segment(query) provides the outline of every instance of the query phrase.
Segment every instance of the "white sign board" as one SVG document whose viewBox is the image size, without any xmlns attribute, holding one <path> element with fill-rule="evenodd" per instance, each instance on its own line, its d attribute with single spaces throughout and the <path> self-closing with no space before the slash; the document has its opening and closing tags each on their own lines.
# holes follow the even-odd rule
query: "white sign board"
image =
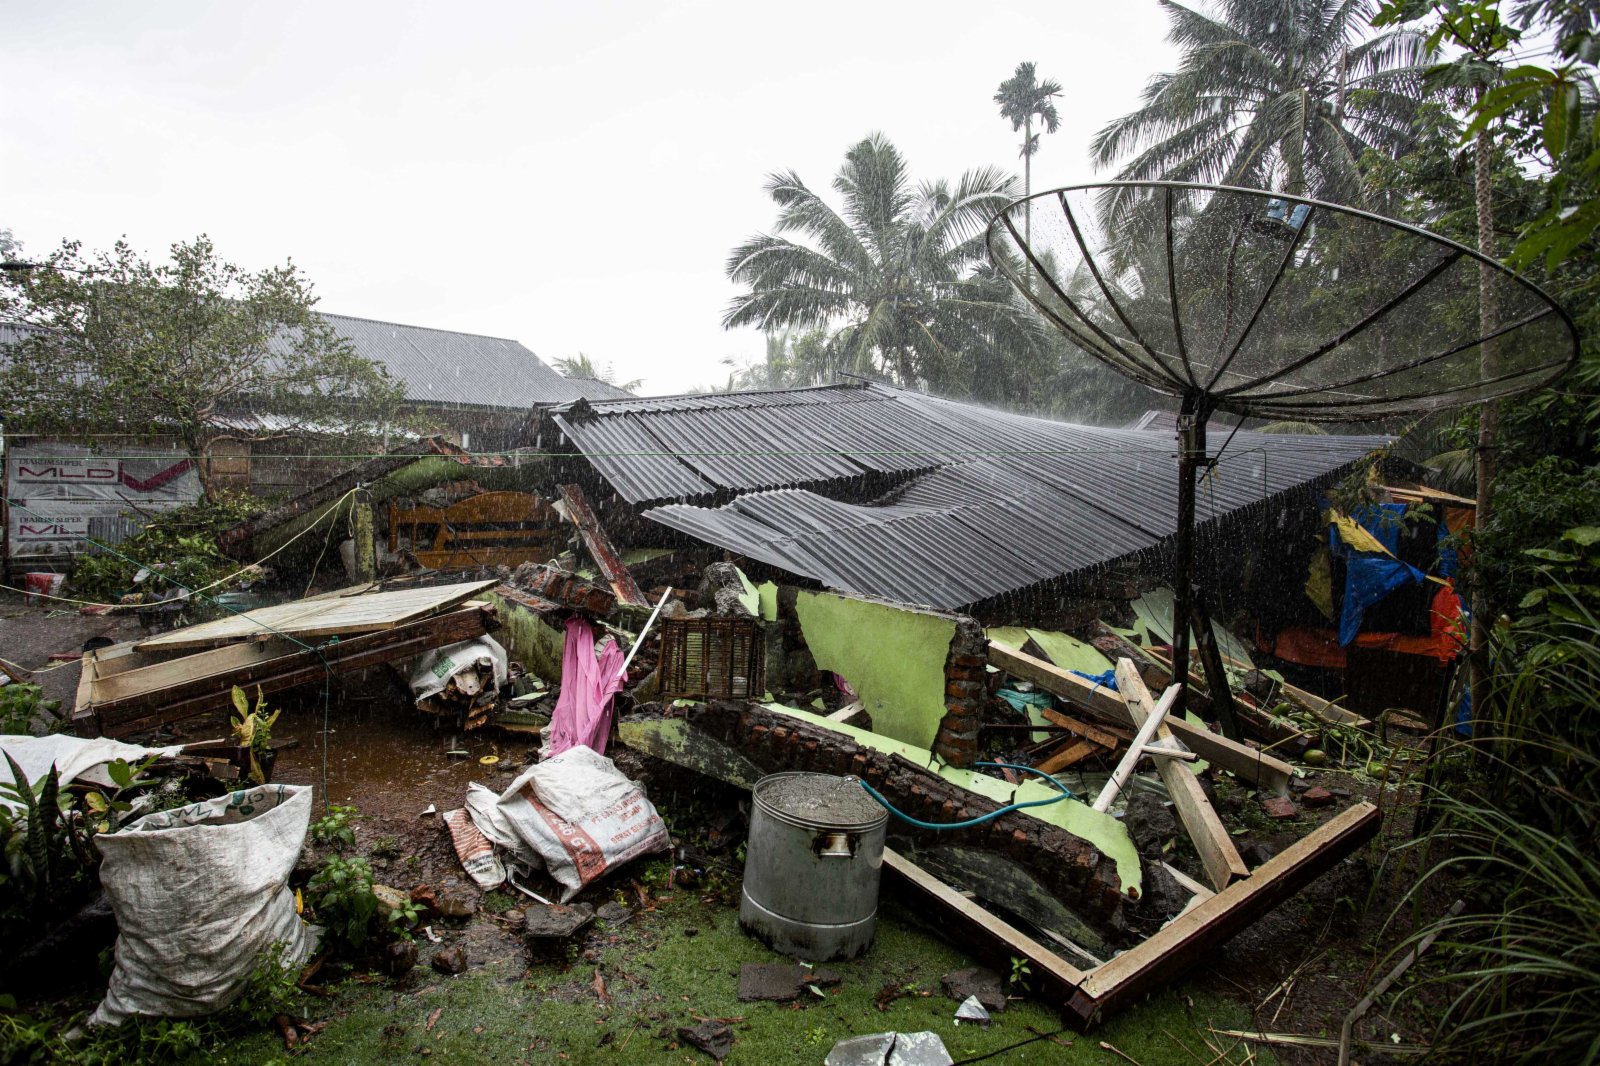
<svg viewBox="0 0 1600 1066">
<path fill-rule="evenodd" d="M 189 458 L 179 452 L 114 445 L 94 450 L 80 445 L 46 442 L 12 445 L 6 456 L 8 512 L 7 549 L 10 557 L 67 555 L 86 551 L 95 524 L 117 526 L 121 523 L 96 523 L 95 519 L 114 519 L 170 509 L 197 501 L 200 494 L 199 479 Z"/>
</svg>

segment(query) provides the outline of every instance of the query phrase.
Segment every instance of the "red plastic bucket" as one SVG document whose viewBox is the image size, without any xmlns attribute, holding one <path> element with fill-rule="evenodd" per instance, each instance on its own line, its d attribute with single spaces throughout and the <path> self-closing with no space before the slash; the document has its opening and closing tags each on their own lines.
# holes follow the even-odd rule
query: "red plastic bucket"
<svg viewBox="0 0 1600 1066">
<path fill-rule="evenodd" d="M 64 579 L 64 575 L 56 573 L 42 572 L 29 572 L 24 575 L 24 588 L 28 594 L 26 598 L 30 601 L 37 599 L 39 595 L 52 596 L 58 594 Z"/>
</svg>

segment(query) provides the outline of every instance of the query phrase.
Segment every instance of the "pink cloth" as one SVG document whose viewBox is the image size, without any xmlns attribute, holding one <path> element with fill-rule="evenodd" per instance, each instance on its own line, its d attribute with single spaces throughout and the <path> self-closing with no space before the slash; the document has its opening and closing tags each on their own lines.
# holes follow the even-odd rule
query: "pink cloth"
<svg viewBox="0 0 1600 1066">
<path fill-rule="evenodd" d="M 575 746 L 585 746 L 600 754 L 604 754 L 609 734 L 613 698 L 623 685 L 621 669 L 625 654 L 615 641 L 608 643 L 597 658 L 594 652 L 595 638 L 593 629 L 585 619 L 574 616 L 567 620 L 561 689 L 553 716 L 551 754 L 557 755 Z"/>
</svg>

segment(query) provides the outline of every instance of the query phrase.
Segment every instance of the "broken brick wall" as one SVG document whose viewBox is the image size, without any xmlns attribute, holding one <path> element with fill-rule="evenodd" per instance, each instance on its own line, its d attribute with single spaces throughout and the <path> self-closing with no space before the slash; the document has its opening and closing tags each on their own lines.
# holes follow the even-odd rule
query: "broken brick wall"
<svg viewBox="0 0 1600 1066">
<path fill-rule="evenodd" d="M 978 734 L 982 719 L 982 713 L 989 696 L 987 670 L 987 638 L 981 625 L 972 617 L 956 616 L 956 627 L 944 668 L 945 692 L 945 709 L 932 750 L 952 765 L 969 768 L 976 760 L 978 753 Z"/>
</svg>

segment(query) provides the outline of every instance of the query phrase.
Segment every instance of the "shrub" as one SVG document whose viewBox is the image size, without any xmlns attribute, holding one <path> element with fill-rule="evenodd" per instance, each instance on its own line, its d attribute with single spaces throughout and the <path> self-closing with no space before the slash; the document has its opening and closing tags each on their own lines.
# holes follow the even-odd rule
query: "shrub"
<svg viewBox="0 0 1600 1066">
<path fill-rule="evenodd" d="M 144 529 L 116 546 L 117 554 L 83 555 L 76 560 L 69 581 L 79 598 L 114 603 L 121 595 L 136 591 L 160 593 L 180 588 L 194 589 L 208 585 L 239 569 L 237 562 L 225 556 L 217 545 L 220 533 L 261 512 L 265 504 L 253 494 L 222 492 L 205 501 L 163 512 L 152 519 Z M 148 570 L 142 581 L 135 582 L 141 570 Z"/>
</svg>

